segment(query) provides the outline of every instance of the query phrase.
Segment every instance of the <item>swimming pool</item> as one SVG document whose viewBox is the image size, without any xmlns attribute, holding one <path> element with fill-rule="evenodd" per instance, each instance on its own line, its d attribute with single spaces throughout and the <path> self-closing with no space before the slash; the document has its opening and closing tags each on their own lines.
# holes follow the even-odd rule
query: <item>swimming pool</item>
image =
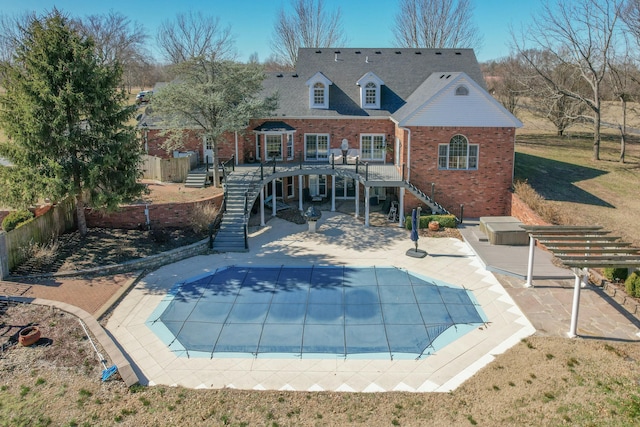
<svg viewBox="0 0 640 427">
<path fill-rule="evenodd" d="M 186 357 L 359 358 L 418 359 L 432 354 L 468 332 L 486 323 L 487 318 L 471 292 L 461 287 L 435 280 L 406 270 L 392 267 L 311 266 L 307 267 L 271 266 L 230 266 L 175 284 L 146 321 L 147 326 L 176 354 Z"/>
</svg>

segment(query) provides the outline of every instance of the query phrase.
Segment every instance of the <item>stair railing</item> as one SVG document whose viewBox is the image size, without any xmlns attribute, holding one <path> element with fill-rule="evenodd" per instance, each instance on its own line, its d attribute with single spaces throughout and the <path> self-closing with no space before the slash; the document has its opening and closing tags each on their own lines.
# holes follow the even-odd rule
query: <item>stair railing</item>
<svg viewBox="0 0 640 427">
<path fill-rule="evenodd" d="M 431 205 L 432 209 L 451 215 L 451 212 L 446 209 L 442 205 L 435 201 L 435 183 L 431 181 L 431 186 L 430 190 L 431 194 L 430 196 L 407 179 L 404 179 L 404 181 L 409 188 L 422 197 Z M 425 182 L 429 181 L 426 179 L 421 179 L 421 176 L 412 169 L 411 172 L 411 177 L 414 178 L 414 182 L 416 181 Z M 403 166 L 403 178 L 405 178 L 405 171 Z M 456 217 L 457 222 L 461 221 Z"/>
</svg>

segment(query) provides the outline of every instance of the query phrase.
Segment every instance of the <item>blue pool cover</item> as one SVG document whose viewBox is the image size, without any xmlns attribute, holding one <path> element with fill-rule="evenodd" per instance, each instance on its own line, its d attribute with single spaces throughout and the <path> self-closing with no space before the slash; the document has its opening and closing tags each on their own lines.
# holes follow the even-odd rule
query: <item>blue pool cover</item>
<svg viewBox="0 0 640 427">
<path fill-rule="evenodd" d="M 485 315 L 470 291 L 393 267 L 285 267 L 234 266 L 221 268 L 214 272 L 176 284 L 148 319 L 147 324 L 175 353 L 189 357 L 318 357 L 419 358 L 432 353 L 486 322 Z"/>
</svg>

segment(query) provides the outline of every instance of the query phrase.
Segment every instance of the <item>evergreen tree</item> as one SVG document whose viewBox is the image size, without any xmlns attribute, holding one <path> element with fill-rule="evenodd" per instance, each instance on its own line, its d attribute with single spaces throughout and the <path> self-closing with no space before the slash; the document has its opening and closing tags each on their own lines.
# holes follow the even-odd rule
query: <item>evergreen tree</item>
<svg viewBox="0 0 640 427">
<path fill-rule="evenodd" d="M 143 150 L 137 141 L 134 128 L 126 123 L 134 114 L 134 106 L 126 107 L 126 94 L 118 89 L 121 81 L 121 69 L 118 63 L 104 65 L 98 62 L 94 42 L 75 31 L 69 19 L 55 9 L 44 17 L 33 17 L 20 30 L 13 59 L 0 64 L 0 78 L 5 92 L 0 94 L 0 124 L 9 140 L 0 144 L 0 155 L 10 160 L 14 167 L 3 170 L 0 174 L 0 201 L 14 206 L 31 204 L 41 197 L 56 199 L 71 196 L 75 198 L 79 232 L 83 235 L 87 232 L 84 210 L 86 206 L 104 210 L 115 210 L 120 203 L 142 194 L 144 187 L 138 183 L 140 156 Z"/>
</svg>

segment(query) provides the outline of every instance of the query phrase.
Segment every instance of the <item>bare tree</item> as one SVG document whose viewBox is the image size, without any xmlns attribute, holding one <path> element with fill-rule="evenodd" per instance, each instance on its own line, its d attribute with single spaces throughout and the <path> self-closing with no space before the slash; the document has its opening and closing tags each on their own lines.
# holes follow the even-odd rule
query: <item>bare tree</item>
<svg viewBox="0 0 640 427">
<path fill-rule="evenodd" d="M 27 27 L 29 22 L 35 18 L 35 12 L 29 12 L 22 15 L 13 17 L 6 15 L 0 15 L 0 62 L 4 61 L 11 62 L 17 47 L 23 36 L 22 29 Z"/>
<path fill-rule="evenodd" d="M 297 60 L 298 49 L 302 47 L 314 47 L 318 48 L 335 47 L 346 44 L 346 38 L 343 31 L 342 16 L 339 8 L 332 12 L 327 12 L 324 7 L 324 0 L 291 0 L 292 14 L 285 12 L 284 7 L 280 9 L 274 28 L 271 45 L 273 54 L 279 62 L 288 67 L 293 68 Z"/>
<path fill-rule="evenodd" d="M 553 88 L 553 92 L 578 100 L 586 104 L 593 114 L 589 119 L 593 122 L 593 160 L 599 160 L 601 117 L 602 84 L 608 69 L 608 59 L 615 46 L 620 14 L 623 0 L 579 0 L 568 2 L 559 0 L 552 6 L 546 2 L 540 15 L 533 18 L 534 22 L 520 40 L 515 40 L 516 49 L 543 79 Z M 546 63 L 540 63 L 535 56 L 529 54 L 537 50 L 549 51 L 554 56 L 558 63 L 576 67 L 582 79 L 587 82 L 591 90 L 589 95 L 574 90 L 566 86 L 553 75 L 552 69 L 548 68 Z M 527 41 L 533 45 L 533 50 L 526 46 Z"/>
<path fill-rule="evenodd" d="M 478 29 L 473 23 L 472 15 L 473 7 L 470 0 L 400 0 L 399 9 L 396 15 L 394 31 L 396 42 L 400 47 L 413 48 L 479 48 L 482 42 Z"/>
<path fill-rule="evenodd" d="M 167 61 L 174 65 L 200 57 L 224 59 L 233 57 L 235 53 L 234 43 L 230 27 L 221 28 L 219 18 L 203 15 L 199 13 L 191 12 L 177 15 L 175 21 L 164 21 L 159 27 L 156 38 L 159 47 Z"/>
<path fill-rule="evenodd" d="M 117 62 L 123 67 L 123 84 L 127 86 L 130 92 L 132 86 L 135 82 L 139 65 L 150 61 L 150 56 L 144 47 L 148 36 L 141 24 L 133 22 L 120 12 L 112 11 L 104 15 L 90 15 L 85 18 L 76 21 L 80 32 L 85 35 L 93 38 L 98 56 L 102 64 L 111 65 Z"/>
<path fill-rule="evenodd" d="M 621 59 L 611 58 L 609 65 L 610 71 L 608 74 L 608 78 L 614 98 L 620 102 L 621 116 L 617 126 L 620 133 L 620 151 L 619 162 L 624 164 L 625 158 L 627 135 L 627 114 L 629 109 L 628 104 L 631 101 L 637 99 L 640 80 L 640 74 L 638 69 L 628 55 L 629 49 L 625 50 Z"/>
</svg>

